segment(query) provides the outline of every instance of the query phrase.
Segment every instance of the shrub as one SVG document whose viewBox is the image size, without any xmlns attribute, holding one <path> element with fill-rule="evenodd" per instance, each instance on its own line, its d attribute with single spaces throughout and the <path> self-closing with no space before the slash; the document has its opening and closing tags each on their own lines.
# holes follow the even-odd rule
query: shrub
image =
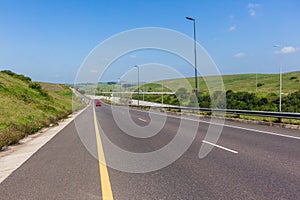
<svg viewBox="0 0 300 200">
<path fill-rule="evenodd" d="M 1 71 L 1 72 L 13 77 L 14 77 L 22 81 L 27 82 L 31 82 L 31 78 L 28 77 L 20 74 L 17 74 L 9 70 L 5 70 Z"/>
<path fill-rule="evenodd" d="M 179 88 L 176 93 L 177 98 L 182 99 L 186 99 L 188 97 L 188 93 L 186 88 Z"/>
<path fill-rule="evenodd" d="M 263 83 L 257 83 L 257 87 L 260 87 L 264 85 Z"/>
<path fill-rule="evenodd" d="M 290 80 L 298 79 L 298 77 L 294 76 L 290 77 Z"/>
<path fill-rule="evenodd" d="M 48 98 L 50 98 L 46 90 L 42 89 L 42 86 L 37 82 L 30 82 L 29 84 L 29 88 L 31 88 L 39 92 L 41 96 Z"/>
<path fill-rule="evenodd" d="M 40 84 L 36 82 L 32 82 L 30 83 L 29 84 L 29 88 L 36 89 L 34 90 L 40 91 L 42 88 Z"/>
</svg>

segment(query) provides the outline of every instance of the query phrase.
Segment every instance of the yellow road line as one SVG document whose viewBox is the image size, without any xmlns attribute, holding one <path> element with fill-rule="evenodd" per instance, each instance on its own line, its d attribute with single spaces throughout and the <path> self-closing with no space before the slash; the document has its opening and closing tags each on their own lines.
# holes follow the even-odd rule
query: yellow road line
<svg viewBox="0 0 300 200">
<path fill-rule="evenodd" d="M 107 168 L 105 158 L 99 130 L 97 120 L 95 109 L 94 105 L 93 107 L 94 121 L 96 138 L 97 144 L 98 155 L 100 174 L 100 179 L 102 190 L 102 198 L 106 200 L 113 200 L 113 196 L 111 186 Z"/>
</svg>

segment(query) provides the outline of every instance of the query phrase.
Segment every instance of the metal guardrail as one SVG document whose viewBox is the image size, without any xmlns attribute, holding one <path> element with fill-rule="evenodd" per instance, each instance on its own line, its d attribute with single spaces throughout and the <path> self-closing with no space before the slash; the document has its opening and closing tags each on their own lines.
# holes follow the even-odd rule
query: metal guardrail
<svg viewBox="0 0 300 200">
<path fill-rule="evenodd" d="M 145 106 L 141 105 L 137 107 L 150 108 L 164 109 L 173 110 L 180 110 L 195 111 L 217 113 L 228 114 L 245 115 L 256 116 L 265 117 L 269 117 L 278 118 L 280 122 L 282 118 L 291 119 L 295 119 L 300 120 L 300 113 L 284 112 L 261 111 L 246 110 L 226 109 L 221 109 L 205 108 L 187 107 L 168 105 L 164 104 L 161 106 Z M 135 105 L 128 105 L 131 106 L 137 106 Z"/>
<path fill-rule="evenodd" d="M 246 115 L 258 116 L 265 117 L 281 118 L 298 119 L 300 120 L 300 113 L 285 112 L 281 112 L 261 111 L 245 110 L 225 109 L 219 109 L 205 108 L 185 107 L 179 107 L 163 106 L 159 107 L 155 106 L 141 106 L 139 107 L 158 108 L 162 109 L 179 110 L 197 111 L 204 112 L 224 113 L 227 114 Z"/>
<path fill-rule="evenodd" d="M 132 92 L 134 91 L 130 92 L 129 91 L 127 92 L 123 92 L 119 91 L 121 92 L 100 92 L 103 94 L 142 94 L 140 95 L 145 94 L 154 94 L 158 95 L 165 94 L 177 94 L 174 92 L 142 92 L 144 91 L 136 92 Z"/>
</svg>

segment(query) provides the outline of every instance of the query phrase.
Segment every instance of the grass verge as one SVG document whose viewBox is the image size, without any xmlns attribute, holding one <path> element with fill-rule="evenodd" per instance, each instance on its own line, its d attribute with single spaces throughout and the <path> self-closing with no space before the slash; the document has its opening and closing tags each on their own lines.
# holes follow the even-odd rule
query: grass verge
<svg viewBox="0 0 300 200">
<path fill-rule="evenodd" d="M 72 92 L 68 86 L 58 84 L 42 83 L 32 82 L 31 79 L 22 75 L 18 75 L 12 72 L 8 73 L 0 72 L 0 150 L 4 147 L 16 143 L 27 135 L 35 133 L 42 128 L 50 125 L 51 124 L 55 125 L 60 120 L 65 118 L 73 112 L 72 103 Z M 81 102 L 81 98 L 75 96 L 74 101 L 74 108 L 79 109 L 85 106 Z"/>
</svg>

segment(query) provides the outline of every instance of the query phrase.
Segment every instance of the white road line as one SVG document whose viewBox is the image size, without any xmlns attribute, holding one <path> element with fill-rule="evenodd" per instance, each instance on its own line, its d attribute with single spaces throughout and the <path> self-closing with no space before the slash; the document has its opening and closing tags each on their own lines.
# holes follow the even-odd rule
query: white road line
<svg viewBox="0 0 300 200">
<path fill-rule="evenodd" d="M 249 131 L 262 133 L 272 135 L 283 137 L 289 138 L 296 139 L 300 140 L 300 137 L 299 137 L 288 135 L 281 134 L 272 132 L 265 131 L 259 130 L 248 128 L 241 127 L 237 126 L 229 125 L 224 125 L 224 126 L 232 128 L 240 129 Z"/>
<path fill-rule="evenodd" d="M 138 118 L 140 121 L 146 122 L 148 121 L 141 118 Z"/>
<path fill-rule="evenodd" d="M 138 120 L 141 120 L 142 122 L 146 122 L 148 121 L 141 118 L 138 118 Z"/>
<path fill-rule="evenodd" d="M 281 134 L 272 132 L 259 130 L 248 128 L 241 127 L 237 126 L 222 124 L 214 123 L 206 121 L 205 121 L 198 119 L 193 119 L 184 117 L 180 117 L 172 115 L 168 115 L 168 117 L 171 117 L 181 119 L 189 120 L 199 122 L 210 124 L 217 125 L 223 125 L 221 126 L 232 128 L 245 130 L 253 132 L 257 132 L 271 135 L 283 137 L 294 139 L 296 139 L 300 140 L 300 137 L 288 135 Z M 134 110 L 146 113 L 145 111 L 135 109 L 131 109 Z M 151 113 L 159 115 L 163 115 L 163 114 L 152 112 Z"/>
<path fill-rule="evenodd" d="M 219 148 L 230 152 L 235 154 L 239 153 L 236 151 L 225 147 L 209 142 L 204 140 L 201 142 L 208 144 Z"/>
<path fill-rule="evenodd" d="M 247 128 L 231 125 L 221 124 L 209 122 L 201 120 L 190 119 L 188 118 L 183 117 L 183 119 L 195 121 L 197 121 L 210 124 L 216 125 L 220 125 L 226 127 L 232 128 L 245 130 L 253 132 L 257 132 L 266 134 L 278 136 L 283 137 L 289 138 L 296 139 L 300 140 L 300 137 L 299 137 L 288 135 L 281 134 L 272 132 L 259 130 L 255 129 Z M 179 117 L 174 116 L 174 117 L 179 118 Z"/>
</svg>

